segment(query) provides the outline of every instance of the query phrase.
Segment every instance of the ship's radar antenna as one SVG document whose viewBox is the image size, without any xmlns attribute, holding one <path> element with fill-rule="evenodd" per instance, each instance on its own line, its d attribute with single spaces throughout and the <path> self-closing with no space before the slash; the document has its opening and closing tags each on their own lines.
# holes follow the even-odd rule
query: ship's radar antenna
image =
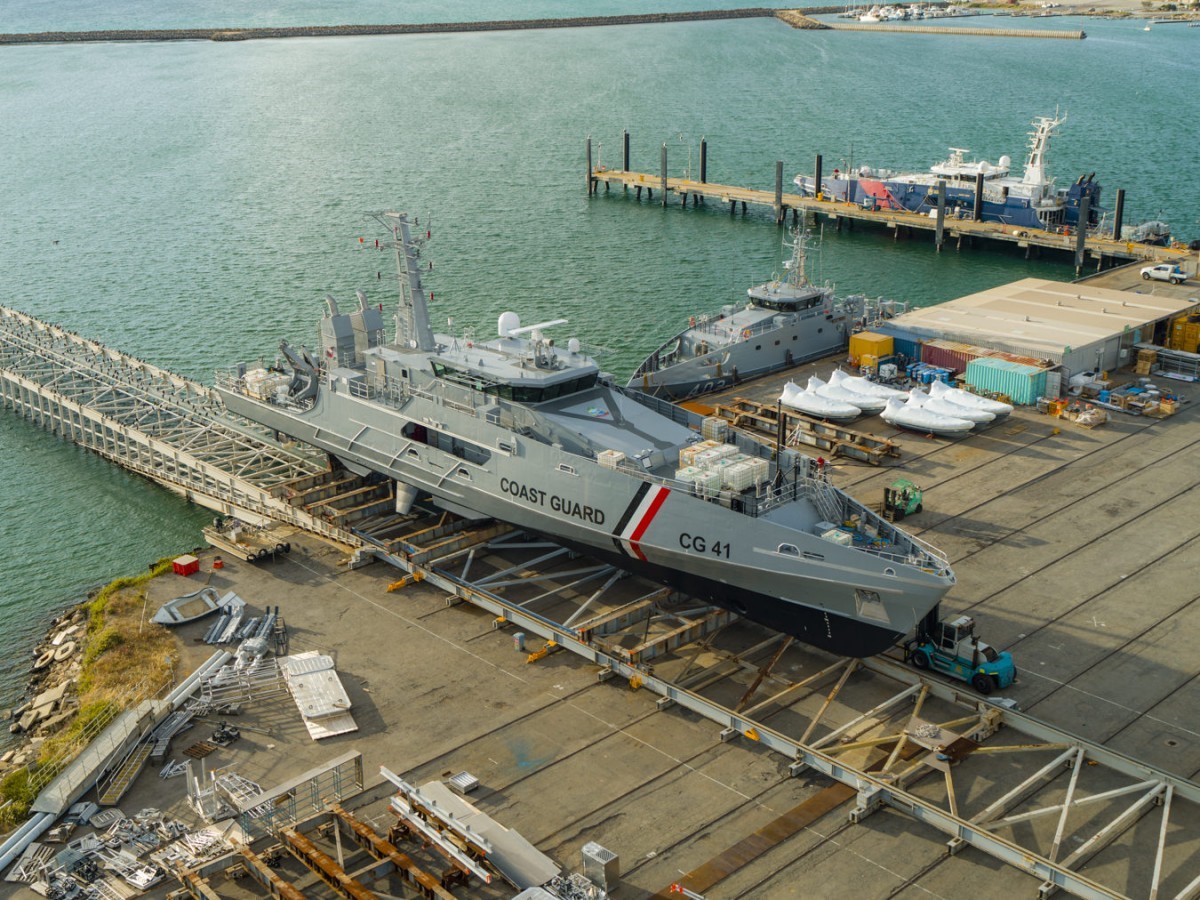
<svg viewBox="0 0 1200 900">
<path fill-rule="evenodd" d="M 436 350 L 436 345 L 428 315 L 428 305 L 425 291 L 421 278 L 422 273 L 420 259 L 421 247 L 432 236 L 427 219 L 425 235 L 418 234 L 414 236 L 406 212 L 381 212 L 372 215 L 392 234 L 392 245 L 395 250 L 400 299 L 396 315 L 397 344 L 429 352 Z"/>
</svg>

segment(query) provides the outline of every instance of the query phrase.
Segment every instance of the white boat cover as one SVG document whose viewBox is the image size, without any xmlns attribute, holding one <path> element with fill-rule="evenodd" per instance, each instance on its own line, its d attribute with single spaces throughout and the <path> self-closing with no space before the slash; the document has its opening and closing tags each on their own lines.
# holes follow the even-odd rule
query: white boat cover
<svg viewBox="0 0 1200 900">
<path fill-rule="evenodd" d="M 1007 415 L 1013 411 L 1014 407 L 1005 403 L 980 396 L 958 388 L 953 388 L 943 382 L 935 381 L 930 386 L 930 396 L 936 399 L 944 399 L 957 405 L 981 409 L 998 417 Z"/>
<path fill-rule="evenodd" d="M 808 383 L 808 390 L 820 396 L 849 403 L 861 409 L 864 413 L 873 414 L 881 412 L 886 404 L 886 398 L 870 394 L 861 393 L 843 385 L 826 382 L 816 376 L 810 376 Z"/>
<path fill-rule="evenodd" d="M 858 393 L 881 397 L 885 399 L 894 398 L 902 400 L 907 397 L 907 392 L 902 390 L 874 382 L 867 378 L 851 375 L 839 369 L 832 372 L 829 379 L 830 384 L 843 386 Z"/>
<path fill-rule="evenodd" d="M 913 390 L 910 395 L 910 401 L 929 411 L 942 415 L 969 420 L 978 425 L 984 425 L 991 422 L 996 418 L 993 414 L 978 408 L 962 406 L 951 402 L 943 398 L 935 398 L 920 390 Z"/>
<path fill-rule="evenodd" d="M 793 382 L 787 382 L 779 398 L 783 404 L 811 416 L 840 421 L 849 421 L 861 415 L 861 409 L 849 403 L 824 397 L 802 389 Z"/>
<path fill-rule="evenodd" d="M 885 409 L 881 416 L 887 422 L 895 426 L 933 434 L 950 436 L 966 434 L 974 427 L 974 423 L 969 420 L 940 415 L 908 402 L 902 402 L 895 398 L 891 398 L 887 402 Z"/>
</svg>

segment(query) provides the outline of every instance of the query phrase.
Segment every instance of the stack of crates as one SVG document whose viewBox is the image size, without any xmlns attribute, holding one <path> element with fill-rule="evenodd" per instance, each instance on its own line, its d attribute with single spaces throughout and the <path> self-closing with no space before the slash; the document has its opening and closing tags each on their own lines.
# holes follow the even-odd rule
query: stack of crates
<svg viewBox="0 0 1200 900">
<path fill-rule="evenodd" d="M 597 460 L 602 467 L 613 469 L 619 468 L 624 462 L 626 458 L 626 454 L 620 451 L 612 450 L 604 450 L 597 454 Z"/>
<path fill-rule="evenodd" d="M 1149 375 L 1157 359 L 1157 351 L 1153 350 L 1139 350 L 1135 367 L 1136 374 L 1141 375 Z"/>
<path fill-rule="evenodd" d="M 1187 316 L 1181 316 L 1171 320 L 1168 344 L 1169 349 L 1180 350 L 1191 353 L 1200 352 L 1200 321 L 1193 321 Z"/>
<path fill-rule="evenodd" d="M 724 418 L 716 416 L 704 417 L 702 421 L 701 435 L 705 440 L 719 443 L 723 443 L 727 440 L 728 434 L 728 423 Z"/>
<path fill-rule="evenodd" d="M 768 480 L 770 467 L 767 460 L 749 456 L 741 451 L 734 445 L 709 439 L 681 449 L 679 457 L 679 465 L 675 473 L 676 480 L 697 485 L 707 491 L 716 492 L 723 488 L 740 492 L 754 487 Z"/>
</svg>

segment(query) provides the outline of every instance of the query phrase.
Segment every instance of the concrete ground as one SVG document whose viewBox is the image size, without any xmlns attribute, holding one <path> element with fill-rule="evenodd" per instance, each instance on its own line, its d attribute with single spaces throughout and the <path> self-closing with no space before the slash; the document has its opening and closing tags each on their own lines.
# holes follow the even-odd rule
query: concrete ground
<svg viewBox="0 0 1200 900">
<path fill-rule="evenodd" d="M 508 631 L 495 630 L 491 615 L 467 605 L 448 606 L 444 594 L 422 583 L 386 593 L 397 572 L 381 564 L 350 572 L 341 552 L 299 535 L 291 555 L 257 565 L 229 559 L 220 571 L 205 557 L 200 575 L 153 581 L 150 605 L 208 584 L 237 591 L 255 611 L 278 604 L 289 628 L 291 653 L 314 648 L 334 655 L 360 730 L 317 743 L 309 738 L 289 697 L 252 704 L 236 720 L 243 738 L 205 759 L 269 788 L 350 748 L 363 753 L 368 785 L 379 784 L 382 765 L 418 784 L 466 770 L 482 781 L 471 801 L 570 870 L 579 870 L 581 845 L 594 840 L 620 855 L 622 898 L 648 897 L 788 814 L 821 809 L 831 783 L 821 777 L 790 777 L 786 760 L 745 739 L 723 742 L 715 725 L 678 707 L 659 711 L 654 695 L 616 679 L 601 684 L 594 667 L 564 651 L 529 665 Z M 1200 493 L 1200 388 L 1172 383 L 1189 401 L 1173 419 L 1153 420 L 1119 415 L 1094 431 L 1022 410 L 987 431 L 953 442 L 899 433 L 875 419 L 864 429 L 897 439 L 903 455 L 886 468 L 835 459 L 833 482 L 870 503 L 897 477 L 907 477 L 925 488 L 924 510 L 903 525 L 948 553 L 959 579 L 944 612 L 970 611 L 987 641 L 1014 652 L 1022 676 L 1008 694 L 1039 718 L 1187 778 L 1200 773 L 1200 661 L 1193 649 L 1200 634 L 1196 508 Z M 891 897 L 1030 897 L 1038 881 L 970 849 L 950 857 L 943 837 L 896 811 L 883 811 L 851 826 L 846 801 L 835 798 L 829 812 L 815 812 L 775 845 L 748 860 L 707 892 L 708 897 Z M 1089 868 L 1089 873 L 1133 897 L 1145 893 L 1159 818 L 1153 815 Z M 972 758 L 955 773 L 961 802 L 996 796 L 1014 781 L 1014 754 Z M 128 814 L 150 805 L 187 817 L 183 778 L 162 780 L 149 768 L 120 805 Z M 1193 876 L 1197 823 L 1179 820 L 1163 893 L 1178 893 Z M 830 712 L 838 722 L 869 708 L 879 697 L 871 680 L 851 683 Z M 796 680 L 830 664 L 831 659 L 796 646 L 781 659 L 776 674 Z M 210 655 L 200 623 L 179 630 L 188 672 Z M 751 678 L 742 671 L 709 691 L 714 698 L 733 706 Z M 726 646 L 751 646 L 766 635 L 740 624 L 721 636 Z M 361 813 L 385 833 L 390 820 L 381 789 Z M 173 755 L 212 732 L 211 719 L 175 739 Z M 689 654 L 656 663 L 656 674 L 683 676 Z M 783 729 L 802 719 L 795 708 L 769 713 L 770 727 Z M 258 896 L 246 879 L 221 884 L 220 896 Z M 912 789 L 936 797 L 941 782 L 925 778 Z M 289 871 L 309 891 L 314 879 L 293 866 Z M 503 888 L 459 894 L 508 897 Z M 1048 838 L 1052 822 L 1027 827 Z M 808 715 L 822 697 L 806 699 Z"/>
</svg>

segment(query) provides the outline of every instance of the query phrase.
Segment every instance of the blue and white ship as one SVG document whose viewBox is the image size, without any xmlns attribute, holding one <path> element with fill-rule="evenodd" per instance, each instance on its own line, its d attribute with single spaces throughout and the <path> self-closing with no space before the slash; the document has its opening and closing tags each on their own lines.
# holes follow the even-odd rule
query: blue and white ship
<svg viewBox="0 0 1200 900">
<path fill-rule="evenodd" d="M 1022 228 L 1054 231 L 1079 227 L 1082 198 L 1088 197 L 1087 226 L 1096 227 L 1101 220 L 1101 186 L 1094 181 L 1094 173 L 1081 177 L 1067 188 L 1057 188 L 1046 167 L 1050 139 L 1067 117 L 1039 117 L 1034 120 L 1024 172 L 1020 178 L 1011 174 L 1011 158 L 1005 154 L 994 164 L 984 160 L 965 160 L 966 149 L 950 148 L 950 158 L 931 167 L 928 173 L 902 173 L 863 166 L 852 173 L 834 170 L 832 177 L 822 177 L 819 191 L 813 176 L 799 175 L 793 180 L 802 195 L 811 197 L 822 194 L 825 199 L 852 202 L 868 208 L 902 210 L 924 214 L 938 209 L 938 182 L 945 181 L 947 216 L 973 216 L 977 176 L 982 175 L 982 220 Z"/>
</svg>

